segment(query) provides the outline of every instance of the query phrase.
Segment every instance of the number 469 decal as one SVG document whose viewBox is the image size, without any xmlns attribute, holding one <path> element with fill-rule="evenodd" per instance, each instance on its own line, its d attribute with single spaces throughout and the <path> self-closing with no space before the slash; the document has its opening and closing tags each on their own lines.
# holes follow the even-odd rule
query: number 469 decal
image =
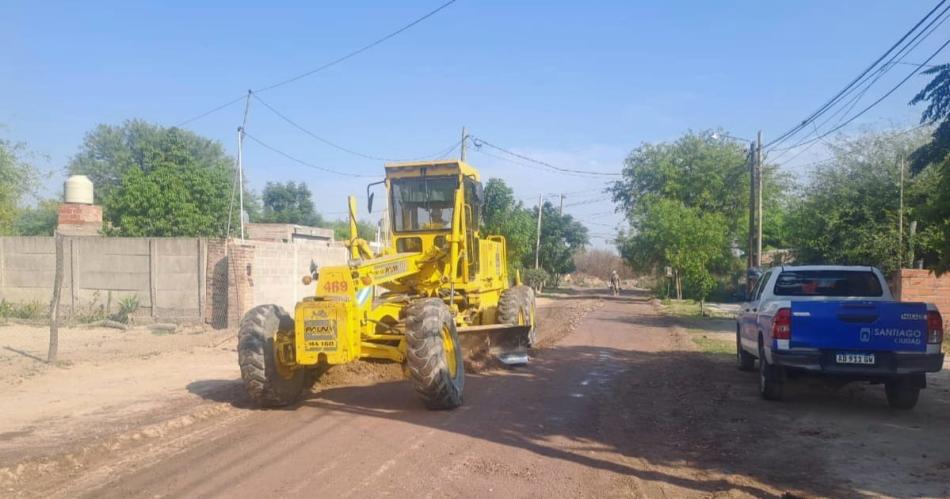
<svg viewBox="0 0 950 499">
<path fill-rule="evenodd" d="M 348 285 L 347 281 L 343 280 L 327 281 L 323 286 L 323 291 L 327 293 L 343 293 L 348 291 Z"/>
</svg>

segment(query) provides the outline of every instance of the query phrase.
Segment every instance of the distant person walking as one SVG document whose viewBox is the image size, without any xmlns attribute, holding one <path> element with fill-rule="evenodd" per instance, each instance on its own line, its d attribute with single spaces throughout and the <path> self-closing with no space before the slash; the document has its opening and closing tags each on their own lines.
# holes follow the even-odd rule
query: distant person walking
<svg viewBox="0 0 950 499">
<path fill-rule="evenodd" d="M 619 295 L 621 290 L 620 279 L 619 275 L 616 270 L 612 270 L 609 281 L 610 281 L 610 290 L 612 295 Z"/>
</svg>

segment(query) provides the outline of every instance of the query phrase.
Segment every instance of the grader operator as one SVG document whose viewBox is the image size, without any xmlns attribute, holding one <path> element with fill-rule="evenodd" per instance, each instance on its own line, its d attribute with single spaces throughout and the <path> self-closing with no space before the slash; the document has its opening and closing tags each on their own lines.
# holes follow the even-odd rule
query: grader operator
<svg viewBox="0 0 950 499">
<path fill-rule="evenodd" d="M 534 291 L 516 280 L 510 286 L 504 237 L 481 234 L 479 225 L 483 194 L 478 171 L 463 161 L 445 161 L 386 164 L 384 182 L 388 199 L 388 235 L 385 246 L 375 253 L 356 233 L 356 198 L 349 197 L 350 238 L 347 243 L 351 257 L 347 265 L 317 269 L 311 264 L 311 274 L 303 277 L 305 285 L 315 281 L 314 295 L 296 304 L 293 317 L 277 305 L 259 305 L 248 312 L 242 320 L 239 335 L 239 364 L 248 396 L 262 406 L 281 406 L 293 403 L 327 368 L 367 358 L 402 363 L 424 404 L 431 409 L 452 409 L 462 405 L 466 359 L 489 353 L 508 366 L 527 363 L 527 349 L 534 344 L 537 322 Z M 371 185 L 367 187 L 369 212 L 372 208 Z"/>
</svg>

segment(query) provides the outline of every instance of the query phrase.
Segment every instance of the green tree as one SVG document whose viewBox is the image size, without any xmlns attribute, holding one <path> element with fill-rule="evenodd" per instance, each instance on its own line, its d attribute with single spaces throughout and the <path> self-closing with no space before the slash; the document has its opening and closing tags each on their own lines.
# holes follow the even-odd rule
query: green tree
<svg viewBox="0 0 950 499">
<path fill-rule="evenodd" d="M 921 211 L 936 188 L 932 170 L 905 181 L 904 248 L 899 248 L 900 184 L 899 162 L 926 141 L 922 131 L 915 134 L 883 132 L 864 134 L 854 138 L 842 138 L 829 145 L 833 159 L 817 166 L 801 193 L 800 201 L 792 207 L 789 217 L 789 237 L 799 263 L 814 263 L 868 265 L 878 266 L 887 273 L 899 267 L 898 255 L 907 258 L 910 220 L 921 219 Z M 923 232 L 918 255 L 930 258 L 933 252 L 928 246 L 934 228 L 922 222 L 918 227 Z"/>
<path fill-rule="evenodd" d="M 350 234 L 349 222 L 346 220 L 336 220 L 332 222 L 323 224 L 328 228 L 332 228 L 334 232 L 334 240 L 343 241 L 349 240 Z M 376 226 L 369 222 L 362 220 L 357 220 L 357 233 L 359 237 L 367 241 L 374 241 L 376 237 Z"/>
<path fill-rule="evenodd" d="M 14 234 L 26 236 L 49 236 L 53 235 L 58 224 L 58 209 L 61 202 L 57 199 L 46 199 L 41 201 L 34 207 L 29 207 L 21 209 L 17 215 L 14 227 Z"/>
<path fill-rule="evenodd" d="M 525 209 L 522 203 L 516 199 L 513 191 L 503 180 L 496 178 L 490 178 L 484 187 L 484 199 L 481 234 L 486 235 L 500 235 L 505 237 L 507 246 L 507 255 L 509 266 L 509 271 L 519 268 L 526 255 L 530 253 L 533 259 L 534 242 L 536 233 L 536 223 L 529 211 Z"/>
<path fill-rule="evenodd" d="M 629 234 L 620 238 L 620 250 L 623 257 L 636 271 L 651 272 L 669 265 L 672 269 L 675 291 L 678 299 L 689 296 L 704 300 L 716 284 L 712 272 L 728 261 L 728 222 L 722 213 L 706 212 L 696 207 L 689 207 L 678 200 L 668 199 L 655 195 L 647 195 L 641 198 L 643 202 L 633 221 L 634 230 Z"/>
<path fill-rule="evenodd" d="M 561 275 L 574 271 L 575 267 L 573 256 L 579 251 L 583 250 L 589 242 L 588 230 L 585 226 L 568 214 L 560 214 L 558 209 L 548 202 L 544 202 L 543 207 L 540 243 L 539 260 L 540 266 L 554 278 L 554 286 L 557 286 Z M 533 246 L 529 246 L 529 251 L 523 256 L 522 261 L 524 267 L 533 268 L 535 258 Z M 536 221 L 538 210 L 534 208 L 529 219 Z M 537 228 L 535 224 L 535 238 L 537 234 Z"/>
<path fill-rule="evenodd" d="M 931 135 L 931 140 L 917 149 L 912 156 L 912 164 L 914 172 L 923 172 L 929 168 L 933 170 L 928 181 L 934 184 L 935 194 L 927 199 L 926 207 L 921 214 L 928 226 L 920 241 L 932 252 L 933 262 L 929 265 L 939 273 L 950 271 L 950 64 L 941 64 L 923 72 L 935 76 L 911 101 L 911 105 L 925 102 L 929 103 L 922 113 L 921 124 L 937 124 Z"/>
<path fill-rule="evenodd" d="M 647 196 L 680 201 L 685 207 L 698 209 L 704 213 L 721 213 L 726 221 L 731 235 L 736 235 L 747 222 L 749 174 L 748 169 L 748 152 L 741 143 L 715 138 L 716 133 L 712 131 L 690 132 L 672 143 L 644 144 L 637 148 L 626 158 L 621 179 L 610 188 L 614 199 L 628 214 Z"/>
<path fill-rule="evenodd" d="M 0 139 L 0 234 L 10 234 L 15 232 L 15 223 L 21 203 L 26 195 L 32 192 L 36 186 L 37 178 L 36 170 L 27 160 L 28 155 L 24 145 Z"/>
<path fill-rule="evenodd" d="M 744 144 L 720 138 L 729 135 L 720 130 L 709 130 L 701 132 L 689 132 L 674 142 L 655 144 L 644 144 L 632 151 L 625 161 L 621 179 L 609 188 L 615 202 L 631 217 L 645 197 L 677 200 L 686 207 L 698 209 L 705 213 L 722 214 L 728 230 L 729 242 L 734 242 L 744 249 L 748 236 L 749 190 L 750 180 L 748 150 Z M 784 220 L 787 207 L 787 188 L 791 184 L 790 177 L 774 166 L 766 164 L 763 168 L 763 243 L 765 247 L 784 247 L 786 238 Z"/>
<path fill-rule="evenodd" d="M 168 160 L 170 142 L 174 142 L 175 152 L 178 156 L 187 157 L 190 163 L 209 168 L 214 167 L 228 169 L 233 168 L 234 160 L 226 155 L 220 143 L 181 129 L 163 127 L 140 120 L 134 119 L 117 126 L 101 124 L 86 135 L 78 153 L 72 158 L 68 166 L 70 173 L 86 175 L 94 182 L 96 201 L 101 202 L 115 189 L 121 186 L 126 173 L 134 168 L 144 172 Z"/>
<path fill-rule="evenodd" d="M 84 143 L 69 165 L 70 173 L 87 175 L 94 182 L 97 199 L 103 203 L 107 234 L 126 236 L 225 236 L 230 211 L 232 235 L 239 223 L 237 203 L 231 201 L 233 186 L 233 160 L 224 153 L 221 144 L 178 128 L 166 128 L 132 119 L 119 126 L 100 125 L 86 136 Z"/>
<path fill-rule="evenodd" d="M 324 220 L 315 210 L 311 192 L 304 182 L 297 183 L 292 181 L 284 183 L 268 182 L 261 194 L 261 200 L 263 206 L 259 221 L 270 223 L 289 223 L 316 227 L 325 225 Z"/>
</svg>

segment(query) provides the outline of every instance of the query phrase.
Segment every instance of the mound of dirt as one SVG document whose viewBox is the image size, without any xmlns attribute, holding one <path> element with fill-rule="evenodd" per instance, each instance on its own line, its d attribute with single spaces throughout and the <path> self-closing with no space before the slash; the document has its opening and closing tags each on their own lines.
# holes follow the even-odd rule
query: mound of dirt
<svg viewBox="0 0 950 499">
<path fill-rule="evenodd" d="M 382 382 L 402 380 L 406 378 L 402 365 L 393 362 L 371 361 L 358 361 L 347 364 L 332 367 L 320 377 L 315 386 L 320 387 L 355 385 L 367 385 Z"/>
</svg>

